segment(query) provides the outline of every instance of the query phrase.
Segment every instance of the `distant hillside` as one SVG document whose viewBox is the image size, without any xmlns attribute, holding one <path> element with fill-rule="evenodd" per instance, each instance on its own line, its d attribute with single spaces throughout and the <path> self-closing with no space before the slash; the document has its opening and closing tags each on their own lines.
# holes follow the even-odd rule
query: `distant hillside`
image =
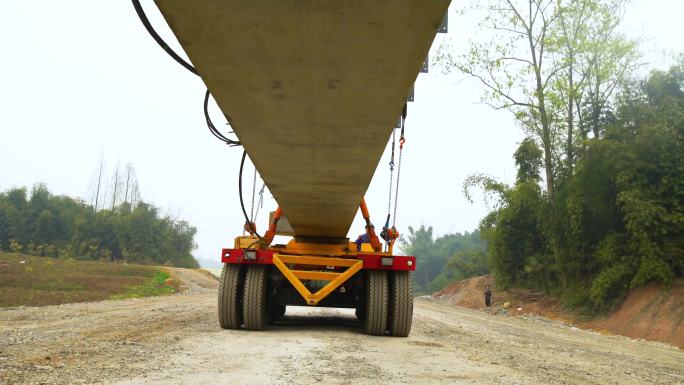
<svg viewBox="0 0 684 385">
<path fill-rule="evenodd" d="M 571 323 L 579 327 L 636 338 L 665 342 L 684 349 L 684 279 L 677 279 L 669 290 L 663 290 L 661 285 L 654 283 L 631 290 L 618 307 L 604 315 L 594 319 L 589 319 L 562 307 L 558 300 L 539 292 L 516 288 L 500 291 L 493 288 L 493 313 L 513 315 L 534 314 Z M 456 282 L 433 294 L 433 298 L 445 301 L 453 305 L 476 309 L 484 309 L 483 292 L 486 284 L 492 282 L 492 276 L 486 275 Z M 506 310 L 502 307 L 507 301 L 510 305 Z"/>
</svg>

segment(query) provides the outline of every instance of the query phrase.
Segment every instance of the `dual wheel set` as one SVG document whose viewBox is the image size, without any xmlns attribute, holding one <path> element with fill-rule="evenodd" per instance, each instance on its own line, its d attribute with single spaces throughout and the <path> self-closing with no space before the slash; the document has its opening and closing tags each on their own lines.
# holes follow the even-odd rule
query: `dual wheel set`
<svg viewBox="0 0 684 385">
<path fill-rule="evenodd" d="M 267 297 L 268 291 L 268 265 L 254 265 L 224 264 L 218 294 L 218 313 L 220 326 L 225 329 L 239 329 L 243 326 L 249 330 L 263 330 L 269 322 L 285 313 L 285 305 L 270 305 Z M 387 335 L 406 337 L 410 333 L 413 311 L 412 280 L 411 271 L 395 271 L 370 270 L 356 274 L 364 274 L 364 284 L 362 300 L 356 305 L 356 315 L 362 323 L 366 333 L 372 335 Z"/>
<path fill-rule="evenodd" d="M 384 335 L 388 333 L 393 336 L 402 337 L 407 337 L 411 329 L 413 309 L 412 278 L 410 271 L 393 271 L 371 270 L 366 273 L 365 301 L 357 310 L 357 316 L 363 323 L 366 334 L 374 335 Z"/>
</svg>

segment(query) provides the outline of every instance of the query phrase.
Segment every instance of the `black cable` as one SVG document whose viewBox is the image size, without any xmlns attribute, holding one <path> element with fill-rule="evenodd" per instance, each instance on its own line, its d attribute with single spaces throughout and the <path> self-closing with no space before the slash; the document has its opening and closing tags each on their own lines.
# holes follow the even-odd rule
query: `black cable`
<svg viewBox="0 0 684 385">
<path fill-rule="evenodd" d="M 220 133 L 213 123 L 210 117 L 208 110 L 208 104 L 210 92 L 207 88 L 205 95 L 203 107 L 204 107 L 204 113 L 207 125 L 211 133 L 218 139 L 222 141 L 230 146 L 237 146 L 241 145 L 240 141 L 234 140 L 227 137 Z"/>
<path fill-rule="evenodd" d="M 163 49 L 176 61 L 192 73 L 199 76 L 198 71 L 190 64 L 173 51 L 166 43 L 157 33 L 151 25 L 141 5 L 139 0 L 132 0 L 133 5 L 139 18 L 148 32 L 157 43 Z"/>
<path fill-rule="evenodd" d="M 143 25 L 150 35 L 167 54 L 193 74 L 200 76 L 196 68 L 175 53 L 153 28 L 142 7 L 139 0 L 132 0 L 133 5 L 137 14 Z M 208 112 L 208 101 L 210 92 L 207 88 L 204 101 L 204 112 L 207 125 L 211 133 L 220 140 L 231 146 L 240 146 L 240 142 L 226 137 L 217 130 L 211 119 Z M 247 223 L 250 223 L 244 205 L 242 194 L 242 174 L 247 151 L 243 151 L 239 175 L 239 194 L 241 207 Z M 264 239 L 254 230 L 254 234 L 261 240 Z"/>
<path fill-rule="evenodd" d="M 239 194 L 240 202 L 243 214 L 247 223 L 251 225 L 251 223 L 247 214 L 244 204 L 242 190 L 242 177 L 244 165 L 246 157 L 246 151 L 243 150 L 243 153 L 240 166 L 239 173 Z M 263 238 L 257 233 L 255 228 L 253 228 L 255 234 L 259 239 L 263 240 Z"/>
<path fill-rule="evenodd" d="M 153 28 L 142 7 L 139 0 L 132 0 L 133 5 L 139 17 L 145 28 L 152 37 L 159 45 L 163 49 L 176 61 L 195 75 L 199 76 L 198 71 L 190 64 L 175 53 Z M 204 112 L 207 125 L 211 133 L 218 139 L 231 146 L 236 146 L 240 145 L 240 142 L 229 138 L 220 133 L 211 120 L 208 111 L 208 101 L 210 93 L 207 88 L 204 101 Z"/>
</svg>

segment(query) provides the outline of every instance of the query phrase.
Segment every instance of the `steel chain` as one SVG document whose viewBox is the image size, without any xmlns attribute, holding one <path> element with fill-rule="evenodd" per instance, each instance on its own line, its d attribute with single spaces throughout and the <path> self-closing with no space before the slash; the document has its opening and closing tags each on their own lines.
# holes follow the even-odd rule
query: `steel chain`
<svg viewBox="0 0 684 385">
<path fill-rule="evenodd" d="M 392 136 L 392 146 L 391 159 L 389 163 L 390 169 L 389 193 L 388 204 L 388 216 L 391 212 L 392 198 L 393 180 L 394 164 L 395 166 L 394 159 L 395 150 L 396 144 L 395 146 L 396 129 L 393 129 Z"/>
<path fill-rule="evenodd" d="M 398 198 L 400 175 L 402 160 L 403 148 L 400 147 L 397 168 L 397 175 L 396 186 L 394 206 L 394 210 L 392 218 L 392 227 L 394 227 L 396 223 L 398 199 Z"/>
<path fill-rule="evenodd" d="M 254 208 L 255 204 L 256 186 L 257 171 L 255 167 L 254 171 L 253 184 L 252 196 L 251 205 L 250 216 L 250 220 L 253 224 L 254 220 Z"/>
</svg>

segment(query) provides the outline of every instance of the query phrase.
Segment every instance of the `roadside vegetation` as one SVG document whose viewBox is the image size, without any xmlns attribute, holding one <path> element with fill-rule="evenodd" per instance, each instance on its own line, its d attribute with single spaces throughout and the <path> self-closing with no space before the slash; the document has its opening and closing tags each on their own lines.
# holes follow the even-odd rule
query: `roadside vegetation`
<svg viewBox="0 0 684 385">
<path fill-rule="evenodd" d="M 432 227 L 422 226 L 416 230 L 409 226 L 409 232 L 400 239 L 402 254 L 416 256 L 418 259 L 413 284 L 415 293 L 430 293 L 438 290 L 456 280 L 487 274 L 489 270 L 487 266 L 486 248 L 478 230 L 471 233 L 457 233 L 434 237 Z"/>
<path fill-rule="evenodd" d="M 506 288 L 514 285 L 540 288 L 560 296 L 566 304 L 582 308 L 588 312 L 604 310 L 623 298 L 629 289 L 654 281 L 667 285 L 684 274 L 684 63 L 666 72 L 654 72 L 645 80 L 628 85 L 608 120 L 601 128 L 602 136 L 587 140 L 572 174 L 556 180 L 558 197 L 551 201 L 547 193 L 540 188 L 541 151 L 531 139 L 523 141 L 515 155 L 518 175 L 515 185 L 508 186 L 486 178 L 475 180 L 490 194 L 495 196 L 498 205 L 481 223 L 480 229 L 489 247 L 489 264 L 500 286 Z"/>
<path fill-rule="evenodd" d="M 84 261 L 31 256 L 22 254 L 0 252 L 0 307 L 57 305 L 67 303 L 97 301 L 111 299 L 122 299 L 155 296 L 173 293 L 178 289 L 178 283 L 159 267 L 127 264 L 115 264 L 104 262 Z"/>
<path fill-rule="evenodd" d="M 185 221 L 160 214 L 159 209 L 153 205 L 140 201 L 122 199 L 118 204 L 114 201 L 106 208 L 100 208 L 66 196 L 57 196 L 50 193 L 44 184 L 36 184 L 29 194 L 26 188 L 16 188 L 0 193 L 0 251 L 5 251 L 45 257 L 66 258 L 72 257 L 81 260 L 109 261 L 197 268 L 198 264 L 191 253 L 196 246 L 194 240 L 197 229 Z"/>
<path fill-rule="evenodd" d="M 500 288 L 519 286 L 543 290 L 562 299 L 564 304 L 592 313 L 609 309 L 621 300 L 630 289 L 652 282 L 662 282 L 667 287 L 677 277 L 684 276 L 684 56 L 667 71 L 653 71 L 645 78 L 636 71 L 644 65 L 638 53 L 638 43 L 619 33 L 626 0 L 489 0 L 472 2 L 473 8 L 466 11 L 483 17 L 481 25 L 491 33 L 475 36 L 467 53 L 452 53 L 445 47 L 438 59 L 447 71 L 458 71 L 476 78 L 484 87 L 483 101 L 498 110 L 508 111 L 527 135 L 514 154 L 517 177 L 514 185 L 508 185 L 484 174 L 473 174 L 464 182 L 464 194 L 471 200 L 476 189 L 482 190 L 494 208 L 480 223 L 480 233 L 487 245 L 487 264 Z"/>
</svg>

